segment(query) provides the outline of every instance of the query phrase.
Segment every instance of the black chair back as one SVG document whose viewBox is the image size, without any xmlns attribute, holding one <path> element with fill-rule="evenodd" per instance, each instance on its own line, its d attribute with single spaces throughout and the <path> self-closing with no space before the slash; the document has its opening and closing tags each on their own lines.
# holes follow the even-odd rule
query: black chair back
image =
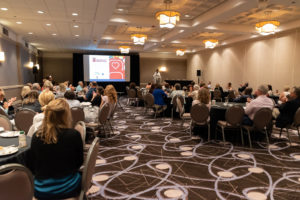
<svg viewBox="0 0 300 200">
<path fill-rule="evenodd" d="M 133 89 L 129 89 L 128 92 L 128 98 L 136 98 L 136 90 Z"/>
<path fill-rule="evenodd" d="M 153 107 L 154 103 L 154 97 L 151 93 L 147 93 L 149 94 L 146 94 L 144 98 L 146 108 L 147 107 Z"/>
<path fill-rule="evenodd" d="M 85 121 L 85 115 L 83 109 L 80 107 L 73 107 L 71 108 L 72 122 L 72 127 L 76 127 L 74 126 L 80 121 Z"/>
<path fill-rule="evenodd" d="M 217 89 L 215 91 L 214 89 L 213 98 L 214 100 L 218 101 L 222 101 L 222 98 L 221 91 Z"/>
<path fill-rule="evenodd" d="M 300 126 L 300 109 L 299 107 L 295 114 L 294 119 L 294 124 L 297 128 L 298 127 Z"/>
<path fill-rule="evenodd" d="M 206 123 L 209 116 L 209 111 L 208 107 L 204 104 L 199 104 L 201 103 L 197 104 L 196 104 L 192 106 L 190 114 L 191 114 L 191 117 L 194 122 L 202 124 L 200 123 Z"/>
<path fill-rule="evenodd" d="M 98 118 L 100 124 L 105 124 L 108 118 L 110 110 L 110 107 L 108 103 L 105 103 L 100 109 L 99 111 Z"/>
<path fill-rule="evenodd" d="M 33 119 L 36 114 L 33 110 L 22 108 L 24 109 L 18 109 L 15 115 L 15 124 L 18 130 L 24 131 L 27 134 L 29 130 L 33 123 Z"/>
<path fill-rule="evenodd" d="M 256 112 L 254 116 L 253 123 L 254 127 L 258 129 L 258 130 L 262 130 L 266 127 L 267 127 L 270 122 L 272 119 L 272 113 L 271 109 L 267 108 L 262 108 L 260 109 Z"/>
<path fill-rule="evenodd" d="M 235 105 L 227 109 L 225 116 L 225 118 L 227 122 L 228 123 L 232 126 L 237 126 L 241 125 L 243 118 L 243 117 L 245 113 L 243 108 L 242 107 L 242 106 Z"/>
</svg>

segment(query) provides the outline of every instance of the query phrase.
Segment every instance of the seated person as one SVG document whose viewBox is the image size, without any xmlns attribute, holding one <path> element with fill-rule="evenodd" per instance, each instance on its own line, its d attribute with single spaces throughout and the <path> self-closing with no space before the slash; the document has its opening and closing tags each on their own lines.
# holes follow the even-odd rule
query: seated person
<svg viewBox="0 0 300 200">
<path fill-rule="evenodd" d="M 156 88 L 154 90 L 152 94 L 154 97 L 154 103 L 156 108 L 159 113 L 165 110 L 166 110 L 167 106 L 164 100 L 164 98 L 167 98 L 167 96 L 163 90 L 162 91 L 162 87 L 161 84 L 158 84 Z"/>
<path fill-rule="evenodd" d="M 268 96 L 274 96 L 273 90 L 272 89 L 272 85 L 268 85 Z"/>
<path fill-rule="evenodd" d="M 39 95 L 41 92 L 41 88 L 39 83 L 34 83 L 32 86 L 32 90 L 34 90 L 38 91 Z"/>
<path fill-rule="evenodd" d="M 110 116 L 113 111 L 114 108 L 115 110 L 115 106 L 117 102 L 117 93 L 113 85 L 107 85 L 104 91 L 104 96 L 102 97 L 102 101 L 100 106 L 100 110 L 102 106 L 106 103 L 108 103 L 110 108 L 110 110 L 108 116 Z"/>
<path fill-rule="evenodd" d="M 241 94 L 246 88 L 247 88 L 249 84 L 246 82 L 243 86 L 242 84 L 240 88 L 238 88 L 238 90 Z"/>
<path fill-rule="evenodd" d="M 48 89 L 45 89 L 39 96 L 39 102 L 41 106 L 41 110 L 44 111 L 45 111 L 46 107 L 49 103 L 55 99 L 55 95 Z M 43 112 L 34 116 L 33 121 L 33 123 L 28 132 L 27 135 L 28 136 L 32 137 L 35 132 L 39 129 L 42 124 L 42 122 L 44 118 L 44 114 Z"/>
<path fill-rule="evenodd" d="M 134 89 L 136 92 L 136 96 L 137 94 L 136 83 L 135 82 L 131 82 L 129 86 L 129 89 Z"/>
<path fill-rule="evenodd" d="M 287 126 L 292 124 L 294 119 L 294 116 L 297 110 L 300 106 L 300 87 L 294 87 L 290 95 L 290 100 L 280 106 L 279 109 L 280 113 L 276 120 L 276 126 L 280 128 L 283 128 Z"/>
<path fill-rule="evenodd" d="M 30 169 L 34 176 L 34 196 L 38 199 L 48 200 L 59 199 L 65 199 L 79 196 L 81 187 L 81 173 L 78 171 L 83 163 L 83 144 L 80 133 L 74 129 L 71 129 L 71 116 L 69 106 L 65 99 L 60 98 L 49 103 L 45 110 L 45 116 L 41 128 L 33 134 L 31 145 L 27 155 L 26 156 L 26 166 Z"/>
<path fill-rule="evenodd" d="M 192 105 L 193 107 L 193 105 L 201 103 L 206 105 L 209 109 L 211 108 L 210 99 L 210 93 L 208 89 L 206 88 L 203 88 L 199 89 L 197 97 L 194 101 L 193 99 Z"/>
<path fill-rule="evenodd" d="M 57 89 L 55 98 L 64 98 L 64 95 L 66 91 L 66 87 L 64 83 L 60 83 L 58 89 Z"/>
<path fill-rule="evenodd" d="M 219 85 L 221 84 L 217 83 L 214 90 L 219 90 L 221 93 L 221 97 L 223 97 L 223 88 Z"/>
<path fill-rule="evenodd" d="M 76 92 L 81 92 L 83 90 L 84 86 L 82 81 L 80 81 L 79 80 L 78 85 L 76 88 Z"/>
<path fill-rule="evenodd" d="M 233 90 L 232 85 L 232 83 L 230 81 L 227 85 L 226 89 L 228 92 Z"/>
<path fill-rule="evenodd" d="M 235 98 L 233 101 L 233 102 L 240 103 L 245 103 L 249 100 L 247 99 L 252 99 L 254 98 L 252 94 L 253 89 L 251 87 L 247 87 L 244 91 L 244 94 L 239 97 Z"/>
<path fill-rule="evenodd" d="M 193 98 L 193 100 L 196 100 L 198 98 L 198 94 L 200 87 L 199 85 L 195 84 L 193 87 L 193 91 L 191 92 L 190 93 L 188 96 Z"/>
<path fill-rule="evenodd" d="M 96 106 L 100 107 L 102 101 L 102 97 L 104 94 L 104 88 L 102 86 L 98 86 L 100 87 L 97 87 L 96 92 L 93 93 L 93 97 L 91 101 L 92 105 L 92 106 Z"/>
<path fill-rule="evenodd" d="M 149 81 L 147 85 L 146 84 L 146 89 L 150 90 L 150 89 L 152 85 L 151 81 L 150 83 Z"/>
<path fill-rule="evenodd" d="M 174 86 L 175 90 L 174 89 L 170 95 L 171 99 L 172 97 L 171 103 L 172 105 L 173 99 L 175 96 L 182 96 L 184 98 L 184 102 L 185 104 L 185 100 L 184 96 L 185 98 L 185 94 L 184 90 L 181 90 L 181 85 L 178 83 L 177 82 Z"/>
<path fill-rule="evenodd" d="M 257 98 L 250 101 L 249 104 L 246 105 L 245 114 L 243 121 L 243 124 L 252 126 L 251 125 L 253 124 L 253 120 L 256 113 L 256 112 L 262 108 L 268 108 L 272 110 L 274 108 L 274 104 L 273 100 L 267 97 L 268 89 L 269 88 L 265 85 L 260 85 L 257 90 L 256 93 Z"/>
<path fill-rule="evenodd" d="M 21 91 L 21 99 L 24 100 L 27 96 L 31 90 L 32 89 L 28 86 L 24 86 Z"/>
<path fill-rule="evenodd" d="M 34 90 L 32 90 L 32 92 L 31 90 L 27 96 L 28 97 L 24 99 L 22 103 L 22 107 L 28 109 L 32 110 L 38 113 L 42 112 L 41 110 L 41 106 L 38 100 L 39 95 L 38 91 Z"/>
<path fill-rule="evenodd" d="M 289 86 L 285 86 L 283 92 L 280 94 L 279 99 L 280 102 L 278 102 L 279 104 L 287 102 L 288 98 L 290 94 L 290 87 Z"/>
<path fill-rule="evenodd" d="M 47 80 L 45 80 L 43 86 L 42 91 L 46 89 L 50 89 L 48 90 L 53 91 L 53 85 L 51 81 Z"/>
<path fill-rule="evenodd" d="M 5 93 L 3 89 L 1 87 L 0 89 L 0 105 L 5 112 L 5 113 L 9 115 L 14 113 L 14 107 L 12 105 L 15 100 L 16 102 L 16 97 L 12 98 L 7 101 L 7 99 L 5 97 Z"/>
<path fill-rule="evenodd" d="M 172 91 L 170 87 L 169 83 L 165 83 L 165 87 L 164 91 L 166 94 L 170 94 Z"/>
<path fill-rule="evenodd" d="M 83 97 L 85 101 L 91 101 L 92 97 L 93 97 L 93 93 L 96 92 L 97 84 L 98 83 L 94 81 L 92 82 L 91 82 L 89 86 L 91 87 L 88 89 L 88 91 L 84 97 Z"/>
<path fill-rule="evenodd" d="M 80 107 L 80 102 L 77 100 L 74 92 L 69 90 L 70 91 L 66 91 L 64 95 L 64 97 L 69 105 L 70 108 L 75 107 Z"/>
</svg>

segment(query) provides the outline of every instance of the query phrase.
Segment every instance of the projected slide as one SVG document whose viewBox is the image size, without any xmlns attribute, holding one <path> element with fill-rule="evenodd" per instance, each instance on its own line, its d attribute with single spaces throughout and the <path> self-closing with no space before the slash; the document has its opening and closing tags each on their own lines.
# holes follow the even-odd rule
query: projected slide
<svg viewBox="0 0 300 200">
<path fill-rule="evenodd" d="M 90 81 L 125 81 L 126 79 L 126 56 L 116 56 L 96 55 L 89 55 L 89 77 Z"/>
</svg>

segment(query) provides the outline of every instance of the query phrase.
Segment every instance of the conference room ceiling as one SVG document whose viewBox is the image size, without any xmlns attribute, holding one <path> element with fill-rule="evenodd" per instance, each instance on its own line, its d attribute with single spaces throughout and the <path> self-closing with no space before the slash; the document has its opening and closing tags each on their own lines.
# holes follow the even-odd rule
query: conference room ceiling
<svg viewBox="0 0 300 200">
<path fill-rule="evenodd" d="M 300 27 L 300 0 L 265 0 L 268 4 L 258 4 L 259 0 L 174 0 L 170 8 L 181 13 L 180 21 L 174 29 L 161 29 L 155 17 L 155 13 L 166 8 L 162 0 L 0 0 L 0 8 L 7 8 L 8 10 L 0 10 L 0 23 L 23 37 L 25 41 L 35 46 L 42 51 L 47 51 L 112 50 L 118 51 L 119 45 L 130 45 L 132 51 L 143 52 L 174 52 L 178 48 L 184 48 L 189 52 L 195 52 L 204 49 L 203 39 L 218 38 L 220 46 L 261 36 L 256 33 L 254 26 L 257 22 L 268 19 L 280 20 L 281 24 L 278 31 L 283 31 Z M 129 36 L 134 33 L 143 33 L 149 36 L 144 46 L 134 46 Z M 41 10 L 45 13 L 37 13 Z M 71 15 L 77 12 L 77 16 Z M 22 24 L 15 23 L 22 22 Z"/>
</svg>

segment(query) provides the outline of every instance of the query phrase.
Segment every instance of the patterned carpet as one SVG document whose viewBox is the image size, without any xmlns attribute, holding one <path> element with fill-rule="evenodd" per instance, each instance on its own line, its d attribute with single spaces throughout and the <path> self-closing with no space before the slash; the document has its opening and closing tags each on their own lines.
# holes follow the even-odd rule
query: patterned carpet
<svg viewBox="0 0 300 200">
<path fill-rule="evenodd" d="M 294 134 L 291 146 L 285 137 L 279 140 L 275 130 L 273 134 L 272 144 L 268 149 L 264 142 L 257 143 L 254 149 L 234 145 L 229 142 L 224 145 L 221 141 L 206 142 L 198 136 L 190 137 L 189 132 L 189 121 L 183 124 L 178 120 L 173 121 L 169 118 L 161 118 L 153 119 L 150 113 L 144 116 L 142 107 L 125 107 L 125 112 L 120 110 L 116 113 L 114 121 L 115 135 L 107 139 L 101 139 L 99 152 L 92 186 L 90 190 L 89 199 L 185 199 L 193 200 L 208 199 L 255 199 L 259 200 L 266 199 L 287 200 L 300 199 L 300 143 L 298 137 Z"/>
</svg>

